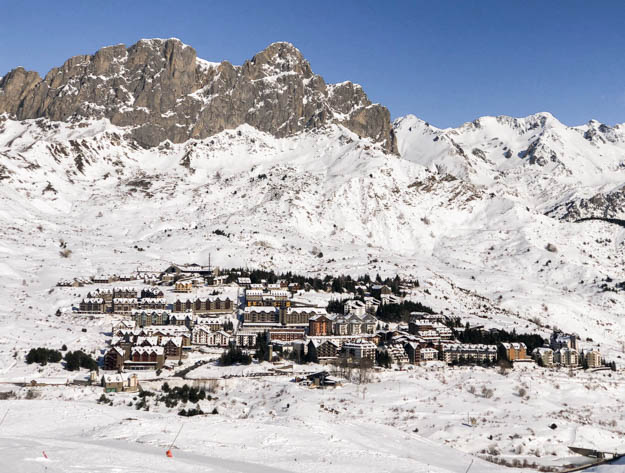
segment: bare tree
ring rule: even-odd
[[[358,373],[357,371],[358,379],[358,384],[365,384],[370,382],[370,372],[373,366],[373,360],[364,357],[359,360],[358,367]]]

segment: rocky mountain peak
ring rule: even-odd
[[[249,62],[254,66],[260,68],[266,68],[278,72],[294,72],[304,74],[308,79],[312,74],[309,63],[295,46],[287,42],[277,42],[271,44],[262,51],[256,54]]]
[[[144,147],[153,147],[164,141],[183,142],[191,138],[201,139],[245,123],[279,138],[334,123],[341,124],[360,136],[381,144],[387,152],[397,152],[388,110],[384,107],[370,102],[361,88],[351,83],[327,86],[322,77],[313,73],[309,63],[294,45],[284,42],[273,43],[240,66],[234,66],[226,61],[216,66],[198,58],[194,49],[175,38],[165,39],[143,39],[128,48],[123,44],[102,48],[94,54],[71,57],[60,67],[52,69],[43,80],[38,73],[17,68],[0,79],[0,112],[19,120],[45,117],[55,121],[75,121],[106,118],[116,125],[126,127],[134,139]]]

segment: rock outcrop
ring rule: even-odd
[[[127,127],[134,138],[145,147],[155,146],[166,139],[178,144],[192,138],[204,138],[245,123],[278,137],[288,136],[307,129],[313,129],[332,123],[338,123],[358,134],[381,144],[387,152],[396,153],[397,149],[388,111],[385,107],[370,102],[361,87],[349,82],[328,86],[321,76],[314,74],[299,50],[289,43],[273,43],[241,66],[234,66],[228,62],[212,63],[197,58],[195,50],[176,39],[152,39],[140,41],[129,48],[120,45],[103,48],[93,55],[77,56],[70,59],[61,67],[52,69],[43,80],[37,73],[18,68],[0,79],[0,112],[19,120],[45,117],[57,121],[107,118],[115,125]]]
[[[625,187],[621,186],[609,192],[600,192],[589,198],[575,199],[558,206],[546,213],[546,215],[566,221],[575,221],[590,218],[617,219],[625,219]]]

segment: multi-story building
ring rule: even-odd
[[[164,295],[163,291],[157,288],[145,288],[141,290],[140,297],[142,299],[147,299],[152,298],[159,299],[164,297]]]
[[[437,349],[430,347],[424,347],[419,350],[420,361],[423,362],[434,361],[438,359],[439,355],[439,351]]]
[[[538,347],[533,350],[532,355],[535,361],[540,365],[547,367],[553,366],[554,362],[554,353],[552,349],[548,347]]]
[[[597,368],[602,366],[602,357],[600,352],[596,349],[592,349],[581,353],[583,354],[584,366],[588,368]]]
[[[136,288],[128,287],[115,287],[111,289],[99,289],[93,292],[89,292],[87,296],[89,298],[102,298],[109,307],[112,304],[114,299],[137,299],[138,296]]]
[[[305,329],[303,328],[277,327],[274,327],[266,329],[269,334],[271,341],[276,341],[289,342],[304,339],[306,335]]]
[[[280,310],[280,322],[286,326],[294,326],[306,328],[310,327],[309,321],[310,319],[319,315],[327,315],[326,309],[314,307],[303,307],[299,308],[289,307],[284,309]]]
[[[345,354],[348,357],[356,360],[365,359],[375,360],[375,355],[377,348],[375,344],[369,341],[363,340],[355,340],[355,341],[343,343],[341,349]]]
[[[427,312],[420,312],[416,311],[410,313],[410,320],[413,321],[421,320],[431,322],[438,322],[443,323],[445,320],[445,316],[441,314],[431,314]]]
[[[154,311],[136,310],[131,311],[131,318],[135,323],[137,327],[144,327],[154,325],[168,325],[171,316],[171,312],[167,310]]]
[[[219,331],[224,329],[226,321],[220,317],[198,317],[195,321],[195,326],[201,326],[211,331]]]
[[[454,338],[452,329],[445,325],[439,322],[435,322],[431,325],[433,325],[433,329],[438,333],[442,341],[443,340],[451,340]]]
[[[206,327],[200,325],[196,325],[193,330],[192,335],[193,344],[210,346],[215,347],[228,347],[232,338],[228,333],[222,331],[213,331]]]
[[[174,292],[179,293],[188,293],[193,291],[193,281],[189,279],[185,279],[187,280],[180,280],[175,282],[174,288]]]
[[[421,347],[419,343],[414,341],[406,341],[404,344],[404,349],[408,357],[410,363],[419,363],[420,359],[420,351]]]
[[[565,367],[575,367],[579,365],[579,352],[575,349],[566,347],[562,347],[554,352],[554,362],[559,365]]]
[[[316,314],[309,319],[309,336],[326,336],[332,334],[332,319],[326,314]]]
[[[103,363],[103,370],[120,370],[124,367],[124,363],[128,358],[130,353],[123,348],[119,346],[113,346],[105,353]]]
[[[551,336],[550,341],[550,346],[554,351],[564,347],[573,349],[578,350],[578,337],[573,334],[566,334],[560,331],[554,331]]]
[[[329,360],[337,358],[339,352],[340,346],[335,341],[331,340],[324,340],[322,341],[314,339],[309,340],[307,345],[308,353],[310,354],[319,361]]]
[[[252,348],[256,346],[256,341],[258,334],[252,331],[240,330],[234,335],[235,343],[237,347],[246,348]]]
[[[138,308],[138,299],[134,298],[114,298],[112,302],[112,309],[113,313],[124,315],[129,315]]]
[[[247,307],[256,306],[271,306],[283,308],[291,307],[291,299],[290,301],[291,294],[288,290],[278,289],[271,290],[267,292],[263,289],[255,289],[251,288],[245,290],[245,299]]]
[[[280,325],[280,313],[279,308],[271,306],[249,306],[244,308],[242,315],[242,320],[244,325],[248,325],[268,324],[276,326]]]
[[[130,352],[130,356],[124,363],[124,369],[131,370],[140,370],[159,369],[163,367],[165,359],[164,347],[160,346],[150,346],[138,347],[136,346],[131,348]]]
[[[386,351],[390,359],[391,363],[409,363],[410,359],[404,347],[398,344],[394,344],[386,347]]]
[[[363,301],[357,300],[350,300],[345,302],[343,306],[344,308],[344,315],[352,314],[358,316],[364,316],[366,312],[366,305]]]
[[[237,280],[237,284],[240,286],[248,288],[252,283],[251,284],[251,279],[248,277],[239,277]]]
[[[498,350],[496,345],[474,344],[442,344],[441,347],[440,354],[441,360],[449,364],[461,362],[472,362],[476,363],[493,362],[497,361]]]
[[[106,313],[106,304],[103,298],[85,298],[80,302],[79,307],[80,312],[85,313],[89,313],[93,314],[100,313]]]
[[[143,299],[139,299],[137,305],[137,309],[144,310],[163,310],[167,309],[167,304],[166,299],[162,298],[147,298]]]
[[[354,313],[350,313],[347,315],[333,314],[328,317],[331,318],[331,329],[332,335],[346,336],[347,335],[370,334],[374,333],[377,325],[378,320],[373,316],[366,313],[360,317]]]
[[[134,321],[125,319],[123,319],[113,324],[112,328],[112,332],[114,333],[118,330],[123,329],[127,329],[131,330],[137,327]]]
[[[183,342],[183,347],[190,347],[191,341],[191,331],[185,326],[157,325],[144,327],[141,333],[145,336],[153,336],[158,337],[158,344],[162,344],[162,338],[181,337]]]
[[[195,323],[195,316],[190,313],[172,313],[169,317],[169,325],[185,326],[190,329],[192,329]]]
[[[529,358],[527,355],[527,348],[525,344],[521,342],[517,342],[511,343],[505,342],[500,344],[505,357],[508,361],[512,362],[517,361],[528,360]]]

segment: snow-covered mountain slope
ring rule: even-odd
[[[567,127],[547,112],[523,118],[499,117],[483,117],[455,129],[440,130],[413,116],[409,116],[396,120],[394,128],[398,138],[400,154],[406,159],[423,165],[442,174],[448,173],[476,184],[485,186],[495,193],[506,193],[540,212],[550,212],[555,216],[572,220],[588,216],[618,217],[623,215],[621,186],[625,179],[625,126],[619,125],[612,128],[594,121],[580,127]],[[590,198],[592,205],[583,204]]]
[[[625,327],[620,316],[625,306],[623,293],[605,290],[624,280],[623,228],[602,221],[576,223],[543,215],[567,195],[591,194],[607,186],[615,186],[620,175],[615,147],[595,176],[585,178],[581,166],[537,165],[524,158],[499,156],[476,137],[487,127],[466,126],[459,130],[436,130],[411,117],[395,123],[402,157],[386,154],[381,146],[336,124],[279,139],[245,125],[208,138],[144,149],[105,119],[71,124],[44,120],[2,121],[0,136],[1,219],[0,264],[6,282],[2,293],[21,310],[28,298],[31,313],[49,314],[57,309],[48,302],[47,291],[59,279],[146,268],[160,269],[169,262],[206,262],[210,253],[219,266],[257,266],[308,273],[399,274],[418,278],[423,283],[415,298],[441,311],[478,319],[488,325],[547,331],[551,327],[574,331],[603,345],[607,354],[620,352]],[[519,120],[481,119],[499,124],[501,137],[507,123],[521,123],[522,137],[537,123],[553,119],[542,116]],[[464,172],[462,155],[435,149],[449,135],[459,148],[467,148]],[[0,309],[6,323],[14,317],[13,305]],[[59,238],[72,252],[68,259],[60,256]],[[584,143],[584,133],[558,126],[558,133],[578,134]],[[441,138],[428,148],[423,143],[429,133]],[[575,183],[581,180],[589,189],[579,189]],[[579,163],[583,159],[576,155],[570,162]],[[549,243],[558,251],[546,250]]]

